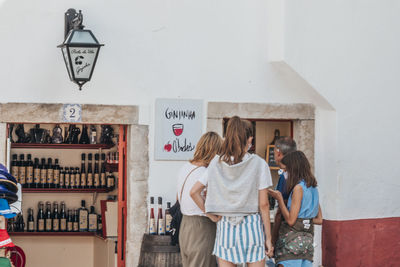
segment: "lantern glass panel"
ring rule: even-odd
[[[68,73],[70,80],[72,80],[72,76],[70,63],[69,58],[67,53],[67,49],[68,48],[64,47],[63,46],[62,51],[64,58]]]
[[[68,47],[71,58],[72,63],[72,67],[75,80],[89,80],[92,72],[98,51],[98,47]]]
[[[92,33],[91,35],[89,31],[80,31],[75,30],[73,33],[70,43],[77,43],[94,44],[98,44],[98,42],[93,38]]]

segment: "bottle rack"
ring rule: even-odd
[[[23,232],[9,232],[9,235],[12,236],[94,236],[98,235],[97,233],[93,232],[29,232],[25,231]]]
[[[110,192],[114,190],[113,188],[79,188],[75,189],[61,188],[22,188],[22,192],[25,193],[106,193]]]
[[[16,149],[20,148],[33,149],[109,149],[113,147],[115,145],[107,144],[46,144],[26,143],[12,143],[10,148],[14,148]]]

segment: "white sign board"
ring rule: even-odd
[[[82,120],[81,115],[82,117],[82,108],[80,104],[64,104],[63,107],[62,117],[62,121],[65,122],[70,123],[81,122]]]
[[[180,99],[156,99],[155,110],[155,160],[188,160],[192,158],[194,153],[195,147],[202,134],[202,116],[203,102],[202,100]]]

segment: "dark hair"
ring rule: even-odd
[[[280,137],[275,143],[275,148],[279,149],[283,155],[285,155],[289,153],[297,150],[296,142],[291,138],[289,137]]]
[[[247,139],[248,141],[247,135],[250,133],[248,129],[248,123],[243,121],[237,116],[233,116],[228,122],[226,130],[225,138],[222,145],[221,152],[221,160],[231,165],[241,162],[243,157],[247,151],[246,149]]]
[[[286,170],[288,174],[288,178],[286,184],[286,192],[289,194],[298,183],[304,180],[308,188],[309,187],[316,187],[317,183],[316,179],[312,173],[310,165],[308,160],[305,155],[302,151],[295,151],[291,152],[284,156],[281,162],[283,164],[286,166]]]

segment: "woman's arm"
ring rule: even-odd
[[[193,200],[196,204],[205,214],[208,217],[214,222],[218,222],[221,217],[219,216],[207,213],[205,213],[205,201],[201,195],[201,193],[205,187],[202,183],[198,182],[196,182],[194,186],[192,188],[190,192],[190,195]]]
[[[273,197],[278,200],[279,206],[280,209],[282,214],[289,226],[293,226],[294,225],[296,221],[301,207],[301,203],[303,195],[303,191],[301,186],[300,185],[296,185],[293,190],[292,195],[291,207],[290,212],[287,208],[284,202],[282,195],[279,191],[275,190],[268,189],[268,191],[271,195]]]
[[[205,187],[202,183],[198,182],[196,182],[192,188],[190,192],[190,195],[193,200],[200,209],[204,212],[205,212],[205,207],[204,203],[205,203],[204,199],[201,197],[201,193],[202,191]]]
[[[317,215],[314,219],[313,217],[313,223],[317,225],[322,225],[323,219],[322,215],[322,211],[320,205],[319,206],[319,210]]]
[[[265,236],[266,244],[267,256],[272,257],[273,255],[273,248],[271,238],[271,232],[270,217],[269,206],[268,193],[267,189],[261,189],[263,190],[259,190],[259,202],[261,217],[263,222],[266,238]]]

